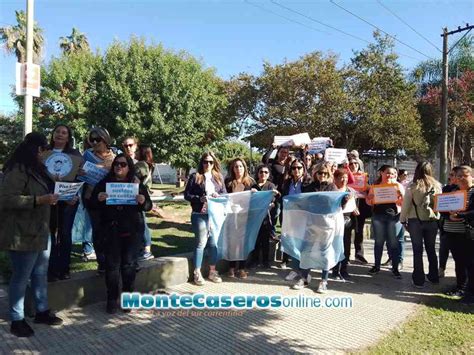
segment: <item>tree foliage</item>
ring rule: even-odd
[[[8,115],[0,114],[0,167],[4,164],[15,148],[22,140],[23,122],[21,118],[17,116],[13,115]]]
[[[15,55],[20,63],[26,62],[26,40],[27,18],[24,11],[15,11],[17,24],[13,26],[0,27],[0,44],[2,42],[6,51]],[[34,33],[33,40],[33,63],[39,63],[41,59],[41,55],[44,44],[43,31],[35,21],[33,29]]]
[[[63,53],[72,53],[80,51],[89,51],[90,49],[89,43],[87,38],[85,34],[80,32],[79,30],[73,27],[71,35],[63,37],[60,37],[60,41],[59,45]]]

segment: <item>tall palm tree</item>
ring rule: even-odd
[[[1,42],[7,52],[15,54],[19,62],[26,62],[26,38],[27,18],[25,12],[20,10],[21,11],[15,11],[17,23],[15,26],[0,27],[0,44]],[[43,31],[35,21],[33,31],[34,31],[33,44],[33,63],[39,63],[44,44]]]
[[[75,28],[73,27],[71,35],[64,37],[60,37],[60,47],[63,51],[63,53],[67,54],[79,51],[86,50],[91,50],[86,35],[80,32]]]

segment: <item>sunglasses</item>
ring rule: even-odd
[[[318,175],[329,176],[329,173],[327,172],[318,171],[316,174]]]
[[[124,144],[124,147],[129,147],[127,148],[132,147],[136,144]]]
[[[124,168],[128,166],[127,162],[116,162],[112,165],[115,167],[121,166],[119,167]]]
[[[214,164],[214,161],[206,160],[205,161],[204,159],[203,164],[207,164],[212,165]]]
[[[299,170],[303,169],[303,166],[295,166],[291,167],[291,170],[297,170],[298,169]]]
[[[269,174],[269,171],[259,171],[259,174]]]
[[[102,142],[102,138],[98,137],[91,137],[90,140],[91,143],[98,143]]]

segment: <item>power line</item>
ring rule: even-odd
[[[271,0],[272,3],[291,12],[299,15],[310,20],[330,28],[350,37],[351,37],[364,42],[368,44],[372,43],[360,37],[353,35],[333,26],[329,25],[311,17],[286,6],[279,3],[273,0]],[[419,61],[422,61],[419,59],[405,54],[399,53],[397,55],[402,56]]]
[[[309,26],[303,23],[285,16],[268,9],[260,5],[251,2],[247,0],[244,0],[244,2],[261,10],[265,12],[267,12],[279,17],[283,18],[288,21],[292,22],[307,28],[321,33],[330,34],[330,33],[318,29],[311,26]]]
[[[431,41],[424,36],[400,17],[393,11],[385,5],[383,4],[381,0],[376,0],[379,4],[381,6],[389,12],[399,20],[407,26],[414,32],[430,44],[436,49],[441,52],[443,51]]]
[[[336,3],[332,0],[330,0],[331,3],[348,13],[362,21],[371,26],[390,37],[391,38],[405,46],[411,49],[428,58],[428,59],[432,59],[432,58],[413,47],[409,45],[398,39],[394,36],[381,29],[375,25],[371,23],[354,13],[348,10],[340,5]]]
[[[364,42],[366,43],[370,43],[370,42],[364,39],[346,32],[335,27],[322,22],[309,16],[295,10],[279,3],[277,1],[271,0],[272,3],[278,6],[291,12],[299,15],[310,20],[337,31],[343,34],[351,37]]]
[[[468,33],[472,30],[472,25],[471,28],[469,28],[465,34],[452,46],[451,47],[448,51],[449,54],[453,48],[454,49],[459,42],[465,37],[466,37]]]

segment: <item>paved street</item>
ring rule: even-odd
[[[314,293],[319,281],[314,280],[308,289],[297,291],[289,289],[291,283],[284,280],[287,271],[275,267],[270,270],[252,273],[247,280],[227,280],[221,285],[208,283],[202,288],[187,283],[165,290],[169,292],[187,293],[268,295],[275,294],[290,296],[301,294],[317,297],[352,296],[354,306],[350,309],[291,309],[234,311],[219,311],[211,316],[200,311],[178,312],[162,311],[136,311],[110,316],[104,312],[105,303],[65,311],[58,313],[65,321],[63,326],[55,328],[33,324],[37,336],[27,339],[19,339],[9,334],[9,324],[5,317],[6,298],[1,298],[0,343],[0,353],[16,352],[21,353],[37,352],[46,353],[206,353],[214,352],[223,353],[341,353],[366,347],[376,342],[385,334],[399,325],[415,312],[418,304],[425,297],[432,297],[433,293],[454,282],[453,261],[449,260],[447,276],[438,286],[428,285],[422,290],[414,289],[411,283],[411,246],[409,240],[406,244],[406,257],[402,280],[393,279],[388,269],[382,269],[381,273],[373,277],[368,275],[369,265],[350,264],[349,272],[353,275],[351,282],[329,281],[329,294],[321,295]],[[365,241],[366,255],[371,262],[373,241]],[[318,272],[312,272],[314,278],[321,276]]]

